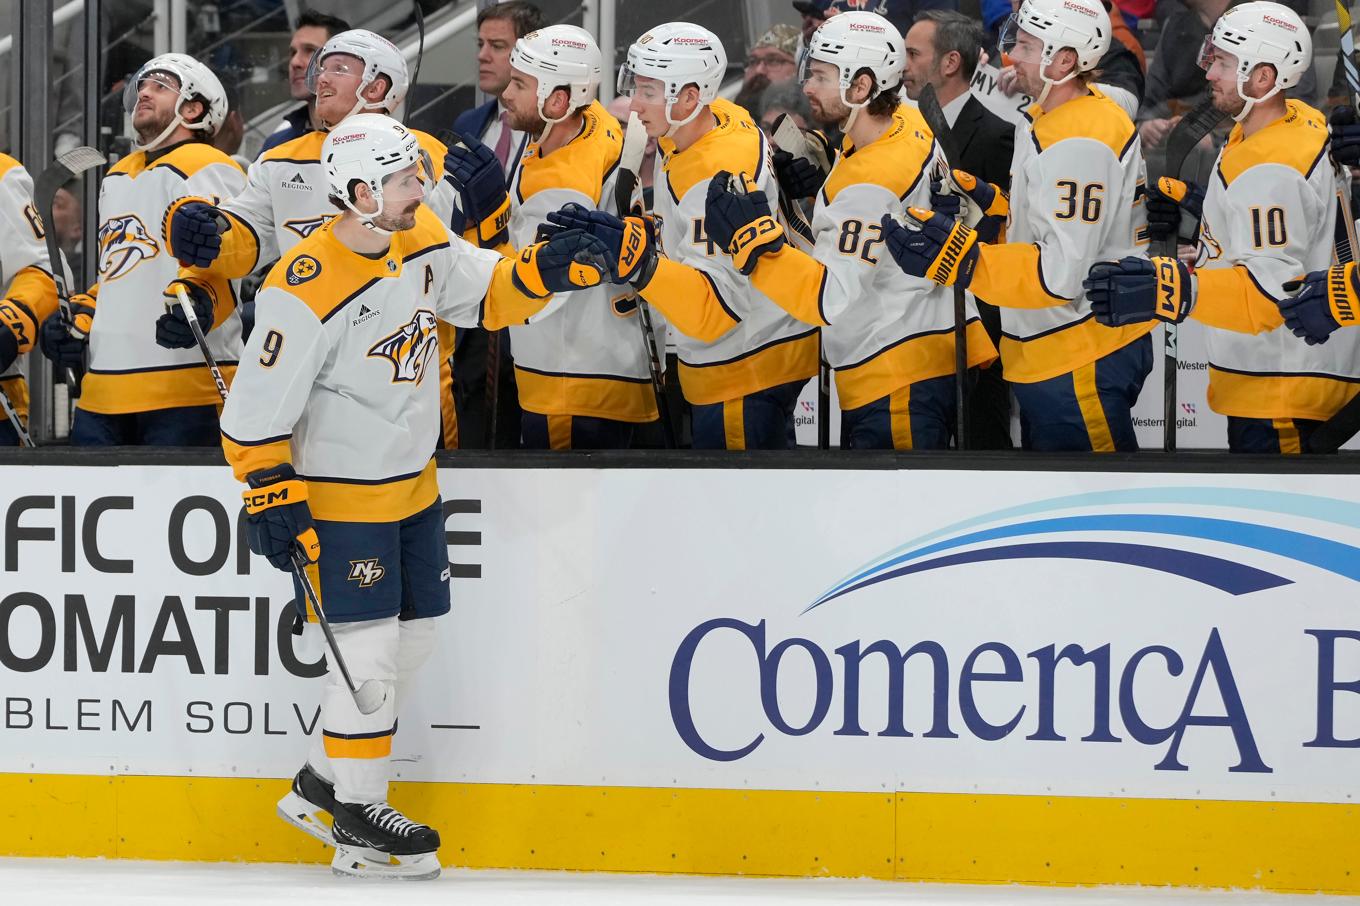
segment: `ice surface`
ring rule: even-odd
[[[1185,891],[1162,888],[1065,888],[895,883],[869,880],[731,878],[530,871],[525,872],[448,870],[435,882],[366,881],[334,877],[326,865],[280,865],[154,862],[72,859],[0,859],[0,902],[7,906],[66,904],[73,906],[111,906],[155,904],[248,904],[252,906],[304,906],[311,903],[404,906],[529,903],[664,906],[668,904],[903,903],[909,906],[1053,905],[1066,906],[1115,906],[1185,904],[1192,906],[1284,906],[1304,900],[1302,896],[1240,891]],[[1360,902],[1360,898],[1308,897],[1309,903],[1325,905]]]

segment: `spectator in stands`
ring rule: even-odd
[[[238,94],[234,82],[223,82],[222,86],[228,105],[228,113],[210,143],[219,150],[231,157],[245,170],[249,167],[250,161],[239,154],[245,133],[245,120],[239,107]]]
[[[767,134],[771,134],[775,123],[780,115],[787,114],[800,129],[806,131],[812,122],[810,106],[801,86],[795,80],[770,85],[761,95],[759,101],[757,122]]]
[[[797,51],[799,56],[811,36],[824,20],[832,0],[793,0],[792,6],[801,15],[800,36]]]
[[[477,15],[478,89],[492,98],[482,105],[466,111],[455,119],[454,131],[460,135],[477,138],[492,149],[508,174],[522,152],[526,139],[525,134],[508,127],[509,114],[498,98],[510,82],[510,53],[517,39],[548,24],[538,7],[523,0],[512,1],[482,8]]]
[[[58,189],[53,199],[52,210],[52,226],[57,237],[58,245],[73,273],[74,285],[85,285],[87,281],[83,273],[83,206],[80,195],[81,189],[80,179],[73,179]]]
[[[458,329],[453,364],[460,448],[518,448],[522,420],[507,329],[492,335],[482,328]],[[482,8],[477,16],[478,88],[492,99],[456,117],[453,130],[461,136],[475,138],[492,149],[508,176],[519,159],[527,140],[526,134],[510,128],[509,113],[498,99],[511,80],[510,53],[517,39],[548,24],[537,6],[522,0],[514,0]],[[495,437],[491,432],[490,401],[495,398]],[[489,370],[497,376],[488,381]]]
[[[905,39],[906,61],[903,85],[908,98],[917,99],[927,83],[933,87],[952,132],[959,156],[954,166],[982,180],[1009,190],[1015,127],[987,109],[969,90],[987,35],[977,21],[956,11],[932,9],[919,12]],[[979,370],[968,427],[971,449],[1010,449],[1010,394],[998,359],[991,367]],[[978,300],[979,315],[994,344],[1000,344],[1001,323],[997,308]]]
[[[271,148],[313,131],[317,126],[314,120],[314,98],[307,85],[306,74],[312,55],[334,35],[351,29],[347,22],[337,17],[304,9],[297,18],[289,48],[288,72],[290,94],[296,100],[305,102],[284,116],[283,120],[265,140],[260,150],[261,155]]]
[[[801,33],[795,26],[780,23],[773,26],[755,42],[747,57],[742,86],[735,99],[735,103],[744,108],[758,121],[760,117],[760,97],[769,86],[795,82],[797,74],[797,54]]]
[[[1145,152],[1159,147],[1180,116],[1208,96],[1209,87],[1198,61],[1201,45],[1217,20],[1231,4],[1231,0],[1186,0],[1186,7],[1175,9],[1164,22],[1148,73],[1147,89],[1139,115],[1139,132]]]

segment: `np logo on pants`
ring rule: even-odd
[[[380,581],[385,574],[385,568],[381,566],[376,558],[350,561],[350,572],[347,580],[358,582],[360,588],[368,588]]]

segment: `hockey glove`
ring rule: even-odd
[[[224,230],[225,218],[214,205],[198,199],[186,199],[175,203],[168,209],[165,233],[173,255],[182,265],[204,268],[209,267],[218,257],[222,245],[221,234]]]
[[[1009,217],[1009,196],[996,185],[982,181],[964,171],[955,169],[950,172],[950,184],[947,188],[941,179],[932,179],[930,184],[932,208],[935,213],[957,218],[965,197],[970,201],[964,221],[965,225],[977,231],[980,241],[990,243],[997,240]]]
[[[0,373],[6,372],[18,357],[20,350],[20,342],[19,335],[14,331],[22,329],[17,325],[10,322],[0,325]]]
[[[1285,283],[1283,288],[1289,292],[1300,290],[1290,298],[1278,304],[1287,328],[1310,345],[1324,344],[1333,331],[1341,327],[1355,326],[1357,308],[1360,304],[1360,288],[1357,284],[1356,264],[1348,264],[1310,273],[1303,278]]]
[[[265,556],[273,566],[288,573],[293,569],[295,552],[307,563],[318,562],[321,546],[307,501],[308,493],[306,483],[299,479],[292,465],[285,463],[270,468],[256,471],[246,476],[249,489],[242,494],[247,515],[246,536],[251,552]]]
[[[95,311],[92,298],[85,294],[76,294],[69,298],[69,308],[73,323],[68,323],[62,311],[55,312],[40,326],[39,345],[44,355],[52,362],[78,373],[83,372],[89,335]]]
[[[450,183],[459,196],[463,224],[452,224],[461,233],[475,225],[478,243],[485,248],[491,248],[507,241],[510,213],[505,174],[493,151],[475,138],[456,138],[451,142],[444,160],[444,179]],[[455,221],[460,213],[455,212]]]
[[[1192,242],[1197,240],[1204,198],[1204,187],[1168,177],[1161,177],[1155,184],[1147,188],[1145,204],[1149,236],[1155,241],[1184,237]]]
[[[206,288],[190,280],[175,280],[170,283],[163,292],[166,310],[156,321],[155,335],[157,344],[163,348],[176,349],[186,349],[195,347],[197,343],[184,312],[179,302],[176,287],[183,286],[190,300],[201,331],[206,335],[214,324],[214,309],[212,296]]]
[[[1360,166],[1360,126],[1355,109],[1348,103],[1333,108],[1329,117],[1330,149],[1332,158],[1339,164],[1352,167]]]
[[[818,168],[806,158],[797,157],[786,151],[778,150],[773,153],[773,165],[777,181],[786,198],[795,200],[815,197],[820,192],[828,174]]]
[[[1181,324],[1193,309],[1195,284],[1187,267],[1176,258],[1166,257],[1145,258],[1130,256],[1117,261],[1096,263],[1090,269],[1083,285],[1095,319],[1106,326],[1116,327],[1154,320]]]
[[[628,283],[639,289],[645,287],[651,279],[657,266],[657,246],[651,218],[634,215],[621,219],[605,212],[590,209],[576,203],[568,203],[561,210],[547,214],[550,232],[562,230],[581,230],[595,237],[606,247],[611,265],[611,281],[617,284]]]
[[[905,227],[889,214],[885,214],[881,222],[886,247],[900,268],[909,275],[928,279],[945,286],[957,284],[966,288],[971,280],[979,256],[978,239],[976,231],[943,215],[916,208],[907,208],[906,213],[916,228]]]
[[[514,264],[513,283],[519,291],[533,298],[543,298],[551,294],[596,286],[609,279],[611,269],[608,250],[598,238],[582,230],[568,230],[555,234],[551,239],[528,246],[521,251]]]
[[[744,275],[752,274],[761,255],[779,250],[786,242],[783,228],[774,218],[766,195],[745,173],[734,175],[721,169],[710,180],[706,197],[705,228],[708,238],[732,257],[733,265]]]

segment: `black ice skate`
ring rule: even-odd
[[[293,779],[291,791],[278,802],[277,811],[283,819],[330,846],[336,845],[331,831],[332,817],[335,807],[334,785],[320,776],[309,765],[305,765]]]
[[[336,802],[332,828],[337,850],[331,867],[336,874],[350,876],[423,880],[437,878],[441,869],[435,853],[441,843],[438,832],[428,826],[412,821],[384,802],[369,804]]]

